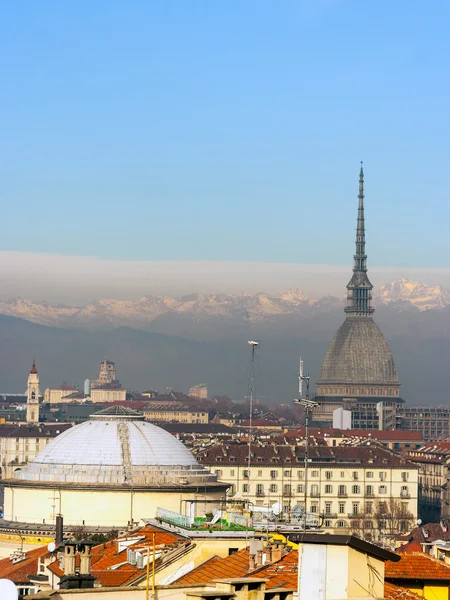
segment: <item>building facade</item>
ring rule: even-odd
[[[450,438],[450,408],[442,406],[418,406],[408,407],[402,406],[398,412],[397,417],[398,428],[407,431],[419,431],[425,441],[433,441]]]
[[[208,411],[195,407],[172,402],[171,404],[167,403],[150,402],[144,406],[143,411],[145,417],[148,421],[159,422],[170,422],[192,424],[209,423],[209,416]]]
[[[306,507],[306,513],[317,516],[319,522],[325,530],[338,533],[364,529],[366,538],[384,520],[382,516],[395,510],[399,532],[408,530],[417,518],[418,510],[418,468],[400,456],[376,445],[351,447],[339,446],[316,446],[309,449],[309,464],[306,483],[304,456],[305,446],[255,443],[252,447],[250,469],[248,463],[248,445],[240,442],[206,449],[197,454],[198,460],[213,471],[221,481],[231,484],[229,496],[247,500],[256,507],[273,507],[276,503],[284,513],[290,514],[296,506]]]
[[[336,409],[343,408],[352,412],[352,427],[364,429],[392,429],[396,427],[396,411],[403,402],[400,398],[398,377],[391,351],[382,333],[374,321],[371,292],[373,287],[367,275],[367,258],[365,244],[364,187],[364,173],[361,165],[359,184],[359,197],[353,275],[347,286],[347,305],[345,309],[346,318],[333,339],[325,356],[318,381],[316,399],[318,406],[314,411],[314,420],[322,426],[332,427],[333,413]]]

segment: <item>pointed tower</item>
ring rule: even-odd
[[[27,390],[27,408],[26,421],[29,423],[39,423],[39,397],[40,393],[39,388],[39,376],[36,367],[34,359],[33,362],[28,379]]]
[[[342,408],[352,411],[352,427],[360,429],[395,429],[397,405],[404,403],[399,397],[399,385],[397,373],[391,351],[382,333],[372,318],[374,310],[371,304],[371,292],[373,287],[368,277],[365,232],[364,197],[364,175],[361,163],[359,179],[358,210],[356,234],[356,244],[352,277],[347,286],[347,305],[345,309],[346,319],[335,335],[325,356],[317,384],[317,395],[315,399],[320,405],[314,412],[314,419],[323,426],[332,426],[334,410]]]
[[[356,249],[354,257],[353,275],[347,286],[347,306],[344,311],[349,315],[364,316],[369,316],[375,311],[371,306],[371,291],[373,287],[367,275],[367,257],[365,247],[365,229],[364,206],[364,176],[362,162],[361,165],[359,183],[358,208],[358,212],[356,234]]]

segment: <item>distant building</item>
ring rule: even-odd
[[[1,479],[7,479],[13,477],[14,473],[19,470],[35,457],[39,451],[43,449],[49,442],[62,432],[71,427],[71,425],[66,423],[46,424],[48,423],[30,424],[24,424],[6,424],[0,425],[0,475]]]
[[[47,388],[44,393],[44,403],[55,404],[64,402],[64,399],[74,393],[79,392],[78,387],[65,383],[55,388]]]
[[[418,406],[406,407],[402,406],[398,413],[397,419],[399,428],[406,431],[419,431],[425,441],[433,441],[450,437],[450,407],[438,406]]]
[[[189,396],[192,397],[200,399],[207,399],[208,397],[208,389],[207,384],[199,384],[194,386],[189,389]]]
[[[116,377],[116,370],[114,362],[105,359],[101,364],[100,367],[99,377],[91,382],[91,387],[90,398],[93,403],[101,403],[126,400],[127,390],[121,386],[120,382]]]
[[[145,418],[150,421],[157,422],[194,423],[209,423],[209,416],[208,411],[194,406],[177,403],[172,402],[172,403],[152,401],[144,406],[143,411]]]
[[[320,405],[314,410],[313,419],[321,426],[332,426],[334,409],[342,408],[352,412],[352,427],[360,429],[396,429],[396,413],[403,403],[399,395],[399,384],[397,372],[391,351],[385,338],[372,317],[374,310],[371,304],[371,291],[373,287],[367,275],[367,258],[365,246],[364,193],[364,174],[361,166],[359,185],[359,200],[353,273],[352,277],[347,286],[347,294],[346,319],[335,335],[325,356],[317,384],[317,394],[315,399]]]

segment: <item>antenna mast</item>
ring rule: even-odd
[[[247,343],[252,346],[251,361],[250,383],[249,398],[249,426],[248,449],[248,457],[247,461],[248,473],[248,499],[250,496],[250,477],[251,455],[252,431],[253,404],[254,398],[255,367],[255,349],[259,346],[259,342],[251,340]]]
[[[299,398],[294,400],[294,402],[304,407],[305,411],[305,446],[304,469],[305,473],[304,482],[304,496],[303,519],[303,530],[306,531],[307,510],[308,488],[309,441],[309,417],[315,407],[319,406],[319,404],[313,400],[310,400],[309,395],[310,376],[308,372],[307,376],[303,374],[303,362],[300,356],[299,373],[298,377],[299,383]],[[306,392],[305,397],[303,397],[303,383],[306,383]]]

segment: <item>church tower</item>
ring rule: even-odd
[[[26,421],[29,423],[39,423],[39,376],[36,367],[34,359],[32,366],[28,379],[27,390],[27,408]]]

